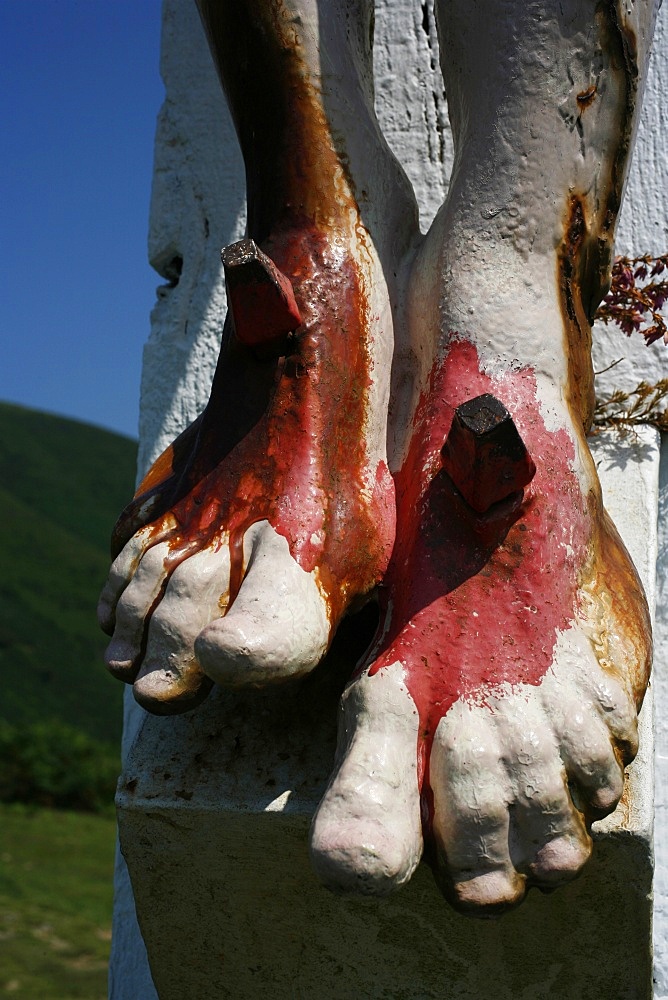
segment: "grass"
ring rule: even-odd
[[[112,886],[115,834],[115,821],[108,817],[14,806],[0,806],[0,997],[24,1000],[107,1000],[107,969],[111,932]]]

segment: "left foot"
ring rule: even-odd
[[[155,712],[193,707],[215,680],[229,686],[266,684],[305,674],[319,663],[343,614],[377,584],[387,566],[394,534],[394,488],[383,455],[385,408],[374,368],[385,369],[392,336],[389,302],[382,302],[383,277],[367,233],[361,240],[361,225],[355,233],[294,231],[273,240],[270,252],[292,280],[303,320],[284,359],[264,361],[228,333],[208,406],[195,431],[158,461],[116,528],[122,546],[100,602],[100,622],[114,634],[105,658],[112,673],[134,684],[136,698]],[[251,395],[268,389],[266,405],[243,436],[239,432]],[[181,468],[174,471],[174,454],[186,451]],[[152,511],[151,523],[141,528],[142,511]],[[259,331],[271,317],[259,316]]]

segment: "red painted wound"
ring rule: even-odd
[[[219,547],[228,531],[231,562],[229,604],[235,599],[244,577],[243,538],[250,525],[265,519],[287,539],[292,556],[307,573],[317,568],[320,586],[328,603],[332,630],[354,597],[368,592],[379,582],[387,566],[394,536],[394,485],[384,462],[372,468],[364,440],[371,372],[368,308],[353,260],[340,243],[312,230],[298,229],[272,244],[271,254],[296,288],[303,324],[292,355],[275,363],[266,407],[242,439],[225,443],[235,403],[215,384],[193,458],[168,506],[179,527],[168,533],[168,578],[179,563],[199,549]],[[219,366],[229,386],[242,392],[247,373],[236,374],[242,389],[235,385],[234,358]],[[165,538],[162,518],[154,523],[155,540]]]
[[[535,374],[527,368],[492,379],[481,371],[476,348],[465,340],[454,340],[445,359],[432,371],[429,389],[418,405],[410,451],[397,479],[397,532],[395,548],[383,588],[391,602],[391,626],[370,674],[398,661],[405,666],[407,686],[421,716],[418,749],[420,787],[423,791],[423,812],[431,816],[428,770],[430,747],[439,722],[458,698],[479,702],[505,684],[538,684],[551,665],[558,631],[567,628],[574,616],[579,578],[587,559],[589,535],[585,501],[573,469],[574,443],[566,430],[548,431],[538,408]],[[537,465],[536,475],[525,491],[523,505],[481,529],[441,468],[440,452],[458,404],[489,391],[505,404]]]

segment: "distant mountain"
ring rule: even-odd
[[[117,740],[121,731],[122,685],[107,674],[101,660],[107,639],[98,629],[94,609],[109,567],[109,533],[118,514],[133,492],[137,445],[133,440],[83,423],[0,402],[0,716],[18,725],[39,719],[59,719],[103,740]]]

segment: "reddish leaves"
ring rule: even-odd
[[[654,280],[668,271],[668,254],[657,257],[645,256],[633,258],[617,257],[612,268],[612,279],[610,291],[599,307],[596,317],[606,324],[612,322],[617,324],[628,337],[637,332],[642,334],[648,346],[661,339],[668,345],[668,326],[661,311],[668,298],[668,279]]]

